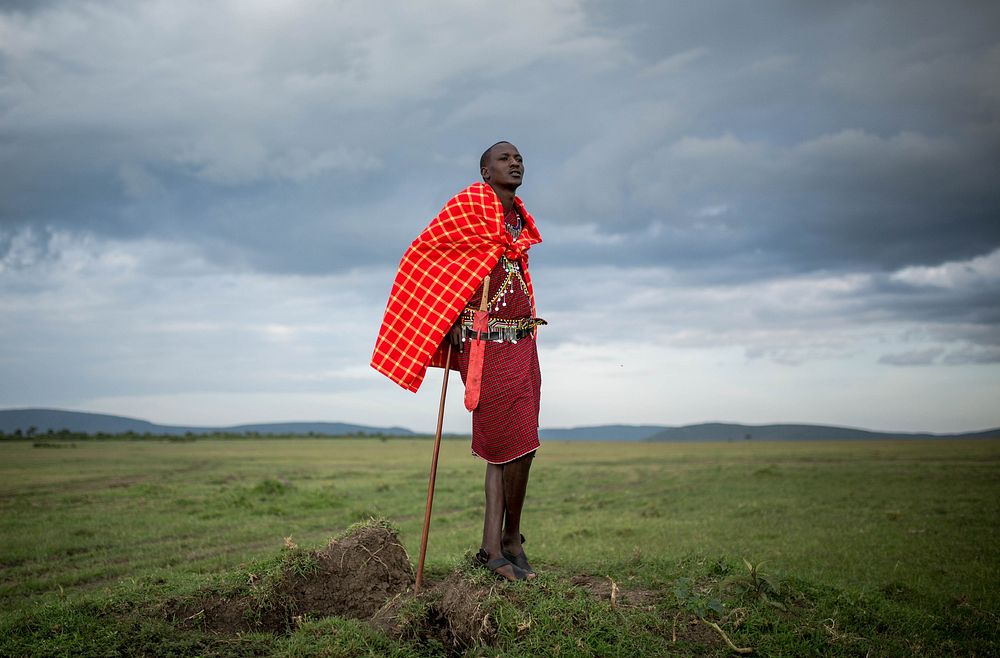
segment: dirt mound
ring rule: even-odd
[[[430,640],[436,641],[450,651],[459,652],[479,646],[492,644],[497,631],[492,612],[493,597],[496,589],[475,584],[466,573],[455,571],[442,581],[427,585],[415,605],[411,605],[415,600],[410,592],[391,601],[369,621],[391,636],[423,642]]]
[[[245,631],[293,632],[304,617],[347,617],[367,621],[391,637],[456,655],[497,642],[500,610],[511,604],[520,608],[530,594],[461,567],[439,582],[427,582],[419,597],[413,594],[414,575],[410,560],[395,531],[379,522],[353,529],[321,550],[305,551],[288,541],[280,559],[238,577],[239,582],[220,586],[191,597],[167,603],[159,610],[180,627],[227,634]],[[585,575],[571,578],[569,588],[553,582],[552,594],[565,597],[586,596],[610,602],[612,608],[653,610],[658,595],[652,591],[621,587],[610,578]],[[673,641],[692,639],[708,630],[690,621],[689,616],[679,611],[672,621]],[[523,630],[531,627],[530,615]]]
[[[439,583],[427,583],[419,598],[413,595],[414,573],[407,554],[394,531],[382,525],[375,524],[357,529],[318,551],[304,551],[289,545],[278,568],[268,573],[250,574],[247,583],[226,592],[206,592],[195,598],[166,603],[164,613],[179,626],[229,634],[252,630],[286,633],[292,631],[303,616],[317,617],[332,616],[349,617],[368,621],[391,636],[421,642],[434,641],[454,652],[491,643],[497,633],[490,607],[495,589],[476,584],[458,570]]]
[[[414,573],[407,554],[394,532],[384,527],[367,527],[342,539],[333,541],[324,549],[315,554],[318,566],[316,570],[288,580],[282,594],[295,602],[297,610],[319,616],[341,616],[368,620],[392,597],[411,588],[414,582]]]
[[[296,547],[288,539],[278,561],[227,576],[228,583],[190,597],[169,602],[156,609],[180,627],[228,635],[246,631],[293,632],[304,618],[347,617],[368,622],[391,637],[433,652],[456,656],[497,644],[500,624],[511,624],[510,610],[530,607],[533,596],[556,597],[567,600],[583,597],[607,602],[622,615],[632,612],[643,614],[658,609],[663,592],[621,586],[609,577],[580,575],[525,589],[491,580],[486,574],[460,567],[440,582],[427,582],[419,597],[413,594],[414,574],[410,561],[394,530],[376,521],[353,529],[321,550],[307,551]],[[683,642],[685,646],[719,647],[722,642],[714,630],[686,609],[665,608],[666,622],[656,624],[657,632],[669,633],[671,643]],[[595,609],[571,605],[564,611],[565,633],[591,633],[591,622],[602,628],[602,617],[592,618]],[[531,630],[531,614],[516,622],[516,634]],[[540,609],[547,609],[549,602],[543,601]]]
[[[182,626],[229,633],[248,630],[289,631],[302,616],[339,616],[370,620],[391,598],[412,589],[414,574],[407,553],[392,529],[378,525],[362,527],[340,539],[334,540],[322,550],[308,552],[290,548],[278,573],[258,575],[251,573],[247,585],[234,594],[212,593],[194,600],[177,601],[166,605],[166,614]]]
[[[431,608],[446,625],[448,636],[454,646],[469,647],[491,643],[495,636],[496,630],[488,604],[492,591],[486,588],[475,586],[463,573],[455,572],[435,589],[441,593],[441,600]]]

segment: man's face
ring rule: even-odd
[[[481,172],[485,181],[495,187],[503,187],[515,189],[521,184],[524,171],[522,158],[516,147],[511,144],[505,142],[496,145],[491,149],[486,159],[486,163]]]

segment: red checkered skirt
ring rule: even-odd
[[[532,335],[516,342],[487,342],[485,349],[479,405],[472,413],[472,453],[490,463],[499,464],[510,462],[539,448],[538,430],[541,378],[536,342]],[[498,309],[490,308],[490,317],[512,319],[530,317],[532,313],[530,299],[515,281],[512,290],[502,299],[507,303]],[[507,275],[500,260],[491,273],[490,299],[495,296]],[[459,368],[463,382],[467,379],[469,350],[468,343],[458,357]],[[478,308],[482,290],[481,286],[467,305],[472,308]]]

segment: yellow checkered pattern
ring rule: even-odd
[[[405,389],[418,391],[429,366],[444,366],[444,351],[440,349],[444,337],[484,278],[502,255],[521,262],[526,283],[534,306],[530,276],[527,269],[527,249],[542,240],[533,219],[525,210],[519,197],[515,199],[524,221],[524,229],[515,241],[504,228],[502,203],[490,186],[484,183],[475,183],[453,197],[407,249],[400,263],[390,294],[371,360],[371,366]]]

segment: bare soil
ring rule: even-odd
[[[319,571],[287,580],[281,594],[293,601],[299,614],[306,612],[314,616],[340,616],[368,620],[394,595],[413,587],[414,575],[406,550],[392,531],[382,527],[367,527],[342,539],[332,542],[324,549],[316,554],[319,564]]]
[[[210,594],[192,601],[175,602],[167,605],[167,614],[183,627],[195,627],[218,632],[233,633],[246,630],[289,631],[303,615],[318,617],[335,615],[360,619],[371,619],[389,599],[412,588],[414,576],[407,553],[392,531],[383,527],[365,527],[312,553],[316,567],[303,573],[286,571],[276,583],[256,583],[251,576],[250,594],[236,597]]]
[[[167,602],[161,611],[178,626],[229,635],[252,630],[285,633],[293,631],[304,617],[341,616],[367,621],[393,637],[421,643],[434,641],[455,655],[476,647],[493,644],[497,631],[491,610],[496,596],[504,594],[502,583],[483,585],[458,570],[439,582],[426,584],[419,597],[413,595],[414,573],[408,555],[393,531],[381,526],[364,527],[308,555],[308,567],[297,574],[291,565],[276,579],[251,579],[241,595],[230,596],[210,591],[194,598]],[[607,577],[583,575],[573,577],[570,582],[584,595],[611,602],[613,607],[654,609],[658,593],[637,588],[623,589]],[[718,646],[719,636],[687,614],[678,613],[671,624],[675,639]]]
[[[408,555],[393,531],[377,526],[365,527],[310,554],[315,567],[299,574],[287,569],[275,583],[249,581],[249,594],[231,596],[210,592],[196,598],[168,602],[163,609],[165,616],[179,626],[227,634],[253,630],[286,633],[294,630],[303,617],[339,616],[365,620],[393,636],[419,641],[433,640],[454,651],[491,643],[496,631],[487,607],[493,588],[477,586],[457,571],[439,583],[426,583],[419,599],[421,605],[409,606],[416,598],[413,593],[414,573]]]

